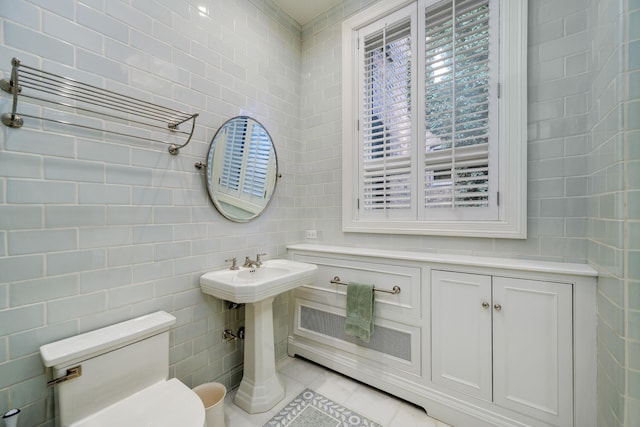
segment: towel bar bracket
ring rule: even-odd
[[[388,289],[382,289],[376,288],[374,285],[374,291],[378,292],[387,293],[395,295],[400,294],[401,290],[400,286],[396,285],[390,290]],[[343,285],[345,286],[349,284],[347,283],[342,282],[339,276],[334,276],[334,277],[330,282],[330,283],[334,284]]]

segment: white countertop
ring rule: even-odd
[[[598,272],[586,264],[543,261],[511,258],[486,257],[466,255],[444,254],[402,251],[345,246],[334,246],[330,245],[302,243],[289,245],[286,247],[291,251],[301,251],[308,252],[359,256],[435,263],[518,270],[592,277],[598,277]]]

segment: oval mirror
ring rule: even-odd
[[[209,196],[218,211],[227,219],[237,222],[248,222],[259,216],[269,203],[275,190],[278,172],[276,151],[270,136],[264,127],[258,121],[246,116],[239,116],[230,119],[220,127],[213,138],[209,149],[207,163],[207,187]]]

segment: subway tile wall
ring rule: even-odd
[[[637,362],[640,339],[639,329],[640,321],[640,272],[637,268],[637,236],[634,231],[640,222],[640,210],[636,203],[640,178],[637,173],[640,166],[638,134],[637,87],[640,65],[637,61],[638,32],[640,3],[631,0],[623,2],[611,1],[592,1],[590,7],[593,47],[591,66],[593,73],[589,124],[591,128],[591,154],[589,158],[589,215],[590,219],[588,259],[600,272],[598,299],[598,364],[599,426],[632,426],[640,424],[640,367]]]
[[[53,426],[53,396],[45,384],[50,374],[43,369],[38,350],[40,345],[157,310],[166,310],[178,318],[171,334],[170,373],[190,386],[215,379],[231,387],[238,383],[242,372],[242,343],[222,343],[221,332],[226,326],[236,330],[243,322],[243,310],[228,310],[222,302],[199,292],[200,273],[225,266],[224,259],[265,252],[274,257],[286,255],[285,243],[301,240],[303,210],[299,209],[300,133],[300,26],[268,0],[132,0],[36,1],[17,0],[0,8],[0,73],[8,78],[11,57],[18,57],[25,64],[136,97],[200,114],[193,141],[174,158],[162,144],[126,140],[27,118],[23,129],[0,128],[0,414],[15,406],[22,409],[21,426]],[[265,215],[248,224],[232,224],[220,216],[208,199],[203,175],[193,164],[206,158],[209,143],[218,127],[227,119],[238,114],[249,114],[264,124],[274,139],[283,178]],[[280,296],[275,303],[277,358],[286,355],[288,299]],[[21,100],[19,111],[40,115],[39,108]],[[10,96],[0,95],[0,112],[11,111]],[[96,119],[73,113],[71,120],[92,124]]]

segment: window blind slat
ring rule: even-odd
[[[411,22],[408,18],[387,26],[364,39],[363,122],[362,130],[363,134],[362,156],[363,178],[363,207],[370,210],[385,209],[405,209],[411,206],[410,180],[412,175],[410,153],[412,128],[410,106],[411,89],[410,82],[412,41],[411,36]]]

